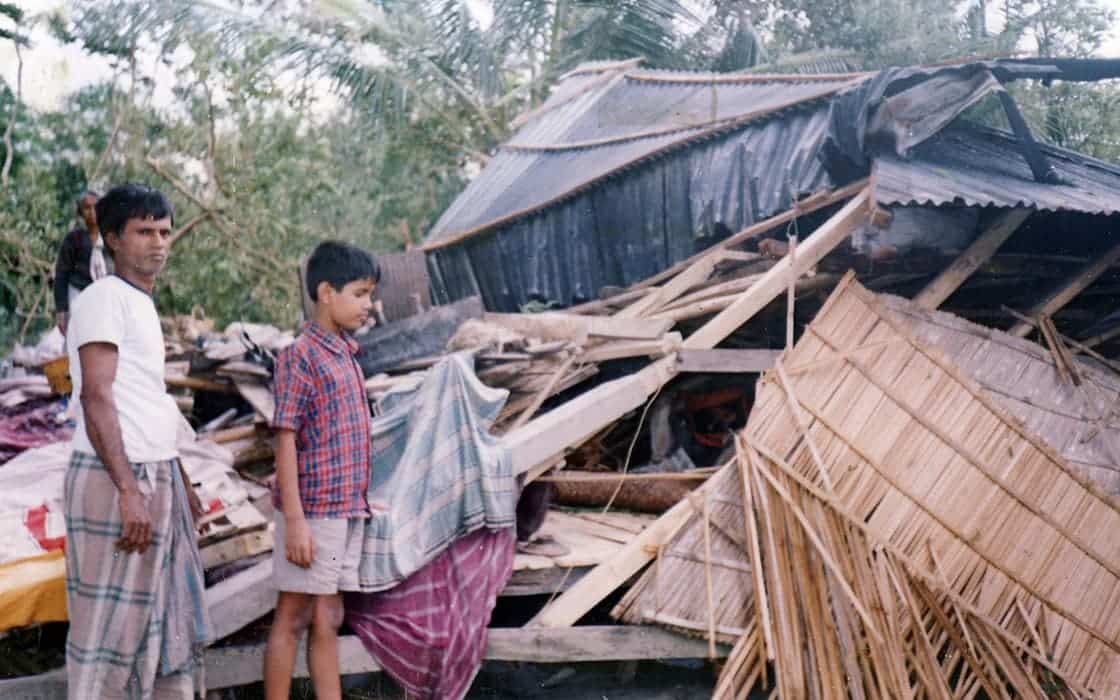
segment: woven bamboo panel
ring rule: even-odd
[[[879,296],[897,321],[908,328],[919,341],[936,346],[950,362],[983,387],[988,394],[1062,455],[1070,465],[1112,494],[1120,493],[1120,379],[1115,372],[1081,356],[1078,366],[1083,382],[1080,386],[1062,381],[1048,351],[1036,343],[981,326],[942,312],[922,309],[899,297]]]
[[[744,697],[772,658],[781,697],[974,697],[1120,697],[1120,514],[1115,503],[954,364],[900,309],[905,302],[877,298],[848,277],[842,282],[798,343],[761,382],[736,465],[715,476],[711,499],[749,504],[739,511],[740,556],[752,571],[720,571],[705,562],[704,524],[698,515],[667,549],[686,544],[702,559],[700,576],[669,558],[661,563],[660,579],[690,579],[672,601],[649,602],[654,566],[616,611],[635,623],[650,606],[669,617],[690,616],[690,626],[714,619],[717,626],[734,619],[733,611],[708,612],[705,587],[732,597],[736,582],[743,608],[758,618],[740,639],[725,670],[717,697]],[[1039,371],[1032,360],[1016,376]]]

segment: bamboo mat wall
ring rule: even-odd
[[[686,619],[676,627],[715,637],[725,624],[743,629],[717,690],[718,697],[743,697],[767,669],[762,660],[771,658],[782,698],[919,697],[1120,697],[1120,512],[1113,501],[955,366],[899,312],[905,302],[878,298],[847,277],[778,368],[762,378],[748,427],[740,437],[740,458],[714,478],[709,505],[697,513],[615,611],[629,622]],[[742,567],[715,566],[716,559],[735,560],[715,542],[737,546]],[[701,562],[672,556],[678,548]],[[667,590],[664,581],[691,582]]]

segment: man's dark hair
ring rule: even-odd
[[[375,283],[380,281],[381,273],[380,265],[374,256],[361,248],[339,241],[328,240],[321,243],[315,248],[308,260],[306,278],[307,290],[311,299],[317,302],[317,290],[320,283],[327,282],[335,291],[340,290],[348,283],[359,280],[372,279]]]
[[[120,237],[128,220],[133,218],[144,219],[161,219],[167,217],[174,218],[172,205],[160,191],[140,183],[127,183],[114,187],[98,200],[95,208],[98,225],[103,233],[112,232]]]
[[[100,196],[95,190],[85,190],[75,199],[75,212],[77,216],[81,216],[81,209],[82,201],[87,197],[91,196],[95,198],[96,201]]]

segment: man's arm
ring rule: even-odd
[[[277,429],[275,440],[276,477],[286,528],[286,557],[294,564],[304,567],[310,567],[315,555],[314,543],[302,507],[298,485],[298,471],[295,432],[289,429]]]
[[[85,344],[78,349],[82,380],[81,401],[87,434],[100,460],[105,466],[111,479],[118,490],[122,525],[122,537],[117,543],[117,547],[127,552],[143,552],[151,542],[151,520],[144,500],[125,453],[117,409],[112,394],[112,387],[118,364],[118,348],[110,343],[96,342]]]

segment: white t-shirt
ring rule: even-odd
[[[150,462],[171,459],[177,456],[176,432],[181,419],[177,406],[166,390],[164,374],[165,351],[162,331],[157,311],[150,296],[117,276],[108,276],[91,284],[78,296],[71,308],[67,338],[77,429],[73,438],[73,449],[96,455],[88,436],[81,404],[82,376],[78,350],[83,345],[94,342],[106,342],[118,348],[118,364],[111,392],[117,409],[126,454],[130,462]]]

